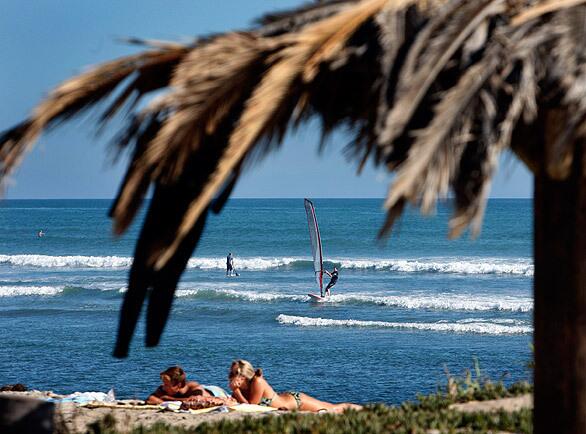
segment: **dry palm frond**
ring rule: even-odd
[[[296,31],[307,25],[331,16],[337,13],[356,2],[356,0],[332,0],[328,1],[311,3],[304,7],[292,11],[288,11],[280,13],[272,13],[264,16],[256,21],[263,26],[259,30],[263,36],[276,36],[285,33]]]
[[[265,16],[251,31],[218,35],[186,46],[137,40],[155,49],[106,64],[65,83],[35,110],[32,117],[0,137],[0,178],[5,178],[41,131],[95,104],[126,83],[102,115],[104,123],[122,109],[135,110],[137,100],[150,91],[168,87],[168,91],[135,115],[118,139],[119,147],[133,146],[133,155],[112,211],[116,233],[126,230],[151,184],[155,191],[137,245],[121,319],[115,355],[125,355],[146,295],[151,291],[147,317],[147,345],[156,345],[164,328],[178,279],[203,230],[208,210],[220,212],[247,162],[278,147],[287,129],[313,116],[320,118],[324,136],[340,125],[352,132],[350,151],[362,166],[368,158],[398,173],[385,202],[387,217],[379,235],[386,236],[408,203],[419,205],[424,213],[433,211],[437,199],[454,194],[455,213],[449,224],[452,237],[469,228],[478,233],[490,185],[501,151],[511,148],[533,170],[543,167],[558,180],[566,177],[575,138],[586,135],[586,97],[585,0],[332,0],[313,3],[293,11]],[[544,152],[529,145],[542,131],[543,122],[557,123],[559,133]],[[549,164],[538,163],[547,157]]]
[[[195,153],[205,154],[218,151],[215,146],[211,151],[206,144],[221,124],[223,128],[231,129],[230,123],[225,122],[236,106],[241,107],[264,68],[259,54],[270,47],[262,47],[255,43],[256,38],[247,34],[232,34],[217,39],[192,51],[177,68],[171,84],[173,91],[152,102],[139,117],[160,119],[159,126],[144,142],[144,149],[132,161],[133,170],[125,179],[112,212],[116,222],[116,232],[120,233],[125,230],[133,215],[133,208],[128,206],[140,191],[153,180],[163,183],[174,182],[185,170]],[[132,124],[127,133],[136,140],[142,139]]]
[[[450,8],[436,18],[432,19],[425,29],[430,31],[422,31],[410,51],[397,85],[397,98],[394,108],[388,115],[384,133],[381,138],[381,147],[390,143],[400,135],[431,86],[454,54],[464,43],[469,36],[486,20],[504,10],[504,0],[487,0],[477,2],[453,1]],[[450,20],[455,14],[459,19]]]
[[[15,128],[7,131],[0,136],[0,179],[5,180],[30,146],[44,130],[55,126],[59,123],[79,114],[107,97],[127,78],[136,75],[134,79],[104,114],[105,120],[114,114],[132,94],[136,94],[135,103],[143,95],[151,91],[167,85],[173,68],[188,51],[188,47],[178,46],[146,52],[103,64],[67,81],[52,91],[48,98],[35,109],[30,119]]]
[[[545,14],[553,12],[559,12],[565,9],[584,4],[584,0],[549,0],[540,2],[528,8],[511,19],[511,26],[518,26],[528,21],[539,17]]]
[[[342,48],[347,40],[365,20],[369,19],[384,6],[387,0],[368,0],[351,9],[302,29],[294,38],[284,37],[283,47],[266,60],[272,64],[246,104],[222,157],[217,163],[217,167],[199,196],[191,205],[173,244],[157,261],[156,267],[161,268],[171,259],[184,237],[190,231],[235,167],[243,160],[250,149],[262,135],[273,129],[273,125],[282,122],[287,123],[292,113],[282,116],[281,107],[290,105],[286,101],[299,96],[293,87],[299,82],[307,82],[315,77],[317,65],[330,59]],[[401,3],[407,4],[411,0],[405,0]]]
[[[402,197],[415,200],[417,184],[421,181],[421,176],[424,171],[429,171],[431,159],[437,154],[438,148],[441,144],[448,142],[448,134],[455,128],[455,123],[460,121],[468,108],[472,99],[477,98],[482,87],[500,64],[502,59],[498,56],[500,46],[493,49],[488,49],[482,61],[468,68],[458,83],[444,95],[434,112],[433,120],[426,129],[418,133],[415,141],[411,147],[407,161],[402,165],[395,183],[386,203],[386,207],[392,207],[397,200]],[[414,88],[418,89],[420,85],[416,78]],[[421,99],[415,96],[410,99]]]

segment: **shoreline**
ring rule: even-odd
[[[261,418],[280,417],[286,415],[315,416],[319,418],[326,415],[304,412],[272,411],[251,413],[234,411],[199,413],[163,411],[157,407],[144,405],[144,401],[132,400],[118,400],[114,403],[78,404],[71,402],[54,402],[52,406],[45,406],[44,414],[52,414],[53,432],[74,434],[88,432],[88,427],[92,425],[102,427],[107,426],[114,432],[126,433],[140,427],[148,429],[156,425],[166,425],[173,428],[191,430],[204,423],[226,423],[235,422],[248,417],[256,419]],[[473,401],[451,404],[446,410],[461,413],[509,413],[522,412],[533,408],[532,394],[526,393],[518,396],[502,398],[483,401]],[[42,391],[33,390],[24,392],[0,392],[0,401],[6,396],[25,405],[32,405],[36,402],[38,406],[43,406],[39,401],[49,398],[58,398],[64,396],[48,391]],[[35,420],[34,410],[25,416],[29,420]],[[47,407],[52,409],[51,413],[46,412]],[[327,415],[337,417],[332,412]],[[435,410],[439,415],[442,410]],[[391,409],[400,407],[386,407]]]

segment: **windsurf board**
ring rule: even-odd
[[[310,297],[310,301],[319,302],[323,302],[327,299],[324,297],[322,297],[319,295],[311,293],[306,294]]]

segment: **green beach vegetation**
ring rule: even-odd
[[[228,433],[383,433],[387,432],[406,433],[416,433],[437,430],[441,432],[475,432],[504,431],[520,433],[533,433],[532,410],[527,409],[511,412],[501,410],[496,412],[462,412],[448,408],[454,402],[466,402],[464,399],[509,397],[529,392],[533,388],[525,383],[512,385],[509,389],[500,386],[475,388],[456,397],[440,393],[427,396],[419,396],[418,401],[413,403],[408,402],[396,407],[391,407],[380,404],[368,406],[362,411],[348,411],[343,414],[321,414],[291,413],[279,416],[257,417],[248,417],[237,420],[228,419],[213,423],[204,423],[194,428],[188,429],[160,423],[147,428],[136,427],[131,433],[149,434],[170,433],[180,434],[197,433],[205,434]],[[99,422],[88,427],[88,433],[97,434],[118,434],[114,417],[111,413]]]
[[[212,424],[204,423],[192,429],[188,429],[159,424],[146,428],[140,427],[133,430],[132,434],[161,434],[165,433],[178,434],[260,433],[404,433],[422,433],[431,431],[444,432],[473,433],[495,431],[502,431],[520,433],[532,433],[532,411],[527,409],[510,413],[502,411],[494,413],[463,413],[452,410],[426,411],[407,405],[396,408],[377,405],[360,412],[351,411],[341,415],[316,415],[295,413],[279,416],[260,418],[246,418],[239,420],[227,420]],[[115,434],[119,432],[115,429],[113,418],[109,416],[99,423],[88,428],[88,433],[97,434]]]

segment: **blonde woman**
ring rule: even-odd
[[[277,394],[263,376],[261,369],[255,370],[251,363],[245,360],[237,360],[232,363],[229,373],[229,384],[230,388],[233,392],[232,396],[240,403],[258,404],[282,409],[314,412],[325,411],[340,413],[347,409],[361,410],[362,406],[349,403],[334,404],[318,400],[304,393],[293,391],[282,392]]]

